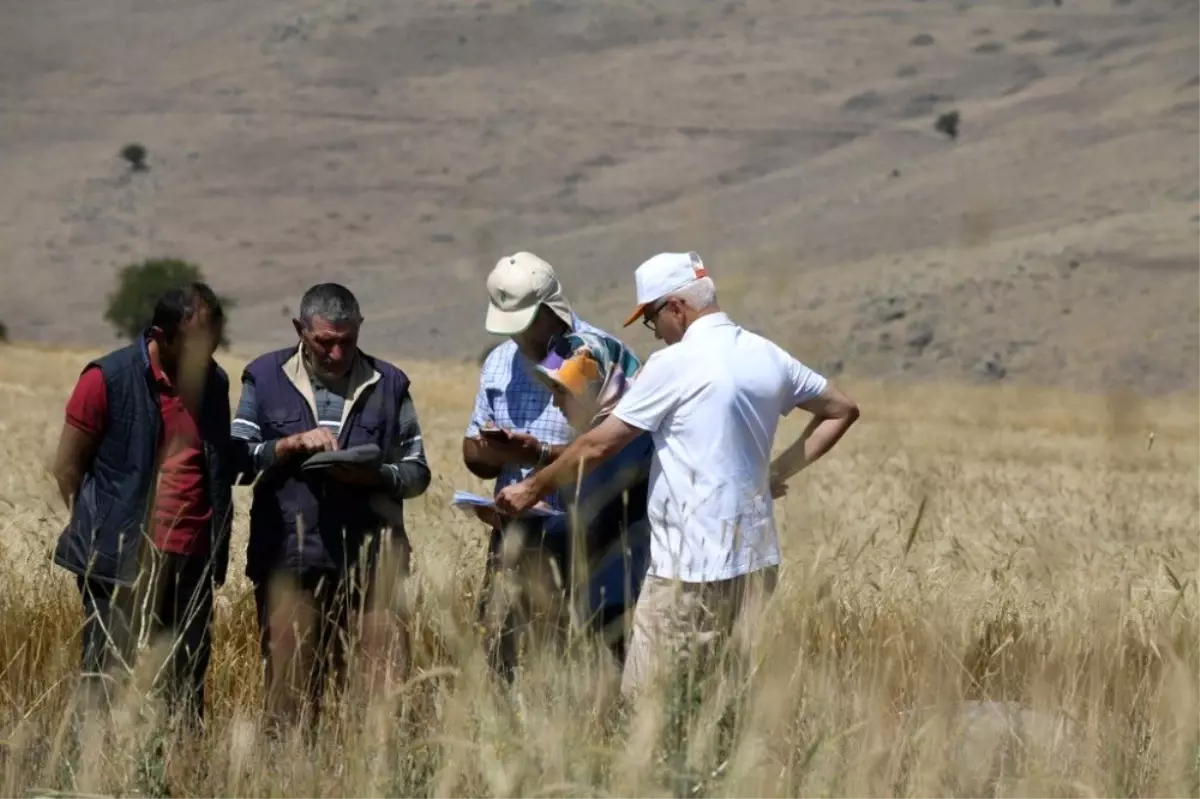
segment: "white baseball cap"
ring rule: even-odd
[[[494,335],[512,336],[521,333],[532,323],[540,306],[545,305],[569,326],[573,324],[573,313],[551,265],[534,254],[522,251],[500,259],[487,278],[487,287],[490,300],[485,325],[488,332]]]
[[[635,272],[637,306],[623,325],[627,327],[642,317],[647,306],[668,295],[679,290],[695,281],[708,276],[708,272],[697,252],[665,252],[656,255],[642,263]]]

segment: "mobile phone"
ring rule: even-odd
[[[486,438],[501,439],[507,439],[509,436],[508,431],[501,428],[480,428],[480,435]]]

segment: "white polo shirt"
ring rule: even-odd
[[[740,328],[723,312],[697,318],[678,343],[650,356],[613,413],[629,425],[651,432],[655,446],[648,511],[652,534],[649,575],[688,582],[707,582],[727,579],[780,563],[769,481],[771,451],[779,420],[799,404],[816,397],[827,385],[826,379],[765,338]]]

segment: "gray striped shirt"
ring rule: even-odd
[[[396,434],[391,447],[385,454],[385,461],[380,468],[390,495],[397,499],[408,499],[420,495],[428,487],[431,477],[425,454],[419,422],[411,396],[406,393],[399,410]],[[247,443],[256,471],[261,472],[269,467],[275,460],[275,440],[264,442],[257,421],[259,417],[254,384],[243,380],[241,396],[232,425],[232,437]],[[328,429],[336,436],[340,434],[342,413],[346,399],[344,390],[324,385],[311,371],[309,377],[312,384],[318,415],[318,425]]]

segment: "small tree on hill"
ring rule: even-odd
[[[132,143],[124,146],[120,153],[121,157],[127,162],[134,171],[145,171],[149,168],[146,163],[147,151],[143,145],[136,143]]]
[[[179,259],[160,258],[127,265],[119,271],[116,289],[109,295],[104,319],[112,326],[117,336],[133,340],[148,326],[153,317],[154,307],[159,296],[172,288],[193,282],[205,280],[197,265]],[[221,296],[220,300],[226,312],[234,306],[233,299]],[[223,349],[229,346],[229,340],[223,335],[220,344]]]

